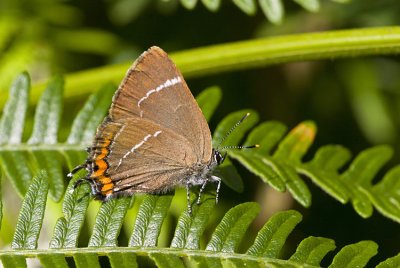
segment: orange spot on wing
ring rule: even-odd
[[[92,173],[91,177],[97,177],[102,176],[108,167],[107,163],[103,159],[99,159],[95,161],[95,165],[97,166],[97,170]]]
[[[114,184],[113,183],[109,183],[104,185],[103,185],[101,189],[101,192],[106,195],[111,194],[114,187]]]
[[[102,149],[101,147],[101,152],[97,157],[97,159],[102,159],[106,157],[108,153],[109,152],[107,148],[103,147]]]
[[[101,175],[98,179],[99,182],[104,185],[107,184],[113,183],[112,182],[112,180],[108,177],[102,176]]]
[[[103,144],[104,147],[108,147],[110,145],[111,141],[111,139],[107,138],[108,139],[104,139]]]

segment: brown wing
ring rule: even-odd
[[[128,118],[139,119],[145,119],[161,126],[187,139],[193,148],[198,160],[202,162],[209,162],[212,153],[211,134],[206,121],[202,113],[181,74],[172,61],[164,51],[157,47],[152,47],[140,56],[130,69],[115,95],[109,113],[110,118],[114,121],[124,120]]]
[[[119,129],[114,134],[113,140],[110,144],[107,158],[108,166],[107,173],[114,184],[113,192],[117,193],[121,191],[130,192],[156,192],[165,191],[177,185],[179,180],[183,179],[189,167],[192,167],[197,161],[197,157],[189,141],[180,135],[171,130],[153,122],[142,118],[131,118],[117,123],[109,123],[104,125],[104,128],[115,128],[114,125],[118,125]]]

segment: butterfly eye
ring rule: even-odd
[[[227,154],[226,152],[223,156],[219,151],[215,151],[214,156],[214,158],[216,162],[218,165],[222,164]]]

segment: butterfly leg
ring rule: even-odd
[[[190,200],[190,185],[192,185],[188,182],[189,183],[186,183],[187,198],[187,202],[188,210],[189,215],[192,215],[192,212]]]
[[[219,193],[220,189],[221,183],[221,178],[215,176],[211,176],[211,178],[213,182],[217,182],[216,195],[216,205],[218,202]]]
[[[202,185],[199,191],[198,199],[197,201],[197,205],[199,205],[201,200],[201,196],[204,191],[207,184],[209,180],[207,178]]]
[[[67,174],[67,177],[71,178],[73,177],[73,173],[74,174],[80,170],[81,169],[86,168],[86,163],[75,167],[71,172]]]

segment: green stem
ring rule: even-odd
[[[66,257],[72,256],[76,254],[90,253],[99,255],[100,256],[104,256],[110,253],[133,253],[139,256],[148,256],[155,253],[162,254],[166,256],[170,255],[180,257],[184,256],[187,257],[193,257],[212,258],[259,262],[262,263],[275,264],[281,267],[286,266],[292,267],[299,266],[307,268],[308,267],[316,267],[305,264],[299,264],[291,261],[244,254],[224,252],[217,252],[202,250],[194,250],[180,249],[149,247],[144,248],[136,247],[88,247],[84,248],[45,249],[29,250],[5,250],[0,252],[0,258],[7,256],[9,257],[20,256],[27,258],[36,258],[40,255],[46,255],[50,257],[53,255],[60,254]]]
[[[218,73],[262,67],[269,65],[291,62],[355,57],[369,55],[377,55],[398,54],[400,50],[400,27],[394,26],[392,27],[370,28],[312,33],[296,34],[228,43],[170,53],[170,55],[186,78],[199,77]],[[132,63],[125,63],[116,65],[110,65],[66,75],[66,81],[65,96],[72,97],[86,95],[96,90],[105,83],[111,81],[118,84]],[[42,82],[33,87],[31,101],[36,102],[43,86]]]

